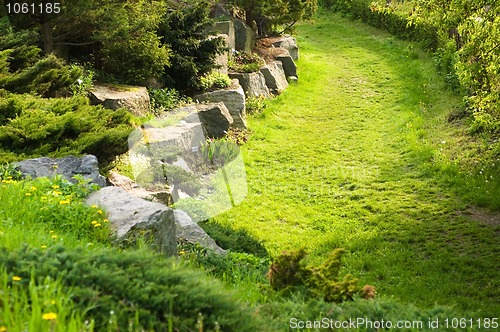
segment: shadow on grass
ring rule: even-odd
[[[252,254],[255,256],[264,258],[270,256],[263,244],[253,237],[245,230],[235,230],[229,227],[213,222],[204,221],[199,223],[199,226],[203,228],[212,239],[221,247],[234,252]]]

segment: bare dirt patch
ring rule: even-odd
[[[500,212],[492,212],[485,209],[480,208],[476,207],[471,207],[464,213],[466,214],[472,219],[476,220],[483,224],[491,226],[500,226]]]

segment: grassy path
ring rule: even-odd
[[[423,161],[428,161],[453,134],[444,119],[458,99],[445,91],[433,70],[432,62],[409,45],[371,28],[334,16],[319,18],[315,25],[300,26],[298,39],[302,58],[298,61],[300,82],[272,101],[264,113],[251,119],[250,125],[254,133],[245,150],[250,195],[240,206],[214,219],[217,223],[238,229],[244,229],[264,244],[272,255],[287,249],[308,248],[311,261],[319,261],[337,246],[347,249],[344,273],[352,273],[364,283],[374,284],[382,296],[390,296],[422,306],[439,304],[456,306],[458,310],[477,311],[484,317],[498,316],[500,294],[498,290],[498,228],[468,219],[460,213],[466,206],[443,185],[439,175],[421,166]]]

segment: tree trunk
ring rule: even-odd
[[[49,54],[54,52],[54,42],[51,23],[50,21],[44,21],[42,24],[42,33],[44,45],[44,52],[45,54]]]

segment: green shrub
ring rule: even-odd
[[[358,280],[347,274],[343,279],[339,279],[339,275],[341,264],[341,258],[345,251],[342,249],[335,249],[323,263],[318,267],[308,266],[304,266],[303,260],[306,256],[305,250],[301,249],[297,251],[285,251],[275,259],[271,265],[267,274],[271,287],[275,290],[289,290],[298,287],[306,286],[309,291],[328,302],[342,302],[348,300],[353,300],[355,295],[364,293],[363,295],[368,298],[373,298],[374,294],[374,288],[368,285],[364,287],[364,292],[357,284]]]
[[[128,148],[127,140],[132,128],[132,116],[125,110],[107,110],[100,106],[89,106],[87,98],[81,97],[44,99],[28,95],[19,95],[9,94],[0,90],[0,148],[7,156],[10,151],[20,156],[16,159],[27,157],[38,157],[43,155],[56,157],[71,154],[81,155],[86,153],[95,154],[103,166],[113,160],[115,156],[126,152]],[[1,163],[13,160],[0,160]]]
[[[254,53],[248,53],[237,51],[235,51],[233,55],[230,57],[228,65],[230,70],[237,72],[250,73],[259,71],[261,67],[265,65],[264,61],[261,57]]]
[[[212,25],[212,21],[209,16],[211,6],[209,1],[203,0],[198,2],[186,2],[180,3],[172,10],[168,11],[157,32],[164,43],[168,44],[172,52],[170,59],[170,66],[165,69],[163,77],[165,84],[187,94],[193,93],[201,91],[200,78],[211,71],[216,67],[215,60],[216,56],[224,51],[225,47],[223,38],[209,38],[208,28]]]
[[[222,89],[226,88],[230,86],[232,82],[228,75],[217,72],[215,72],[215,71],[203,76],[200,80],[201,86],[204,92],[205,91],[213,91],[218,89]]]
[[[185,104],[191,103],[192,102],[191,98],[181,95],[176,89],[170,88],[165,88],[161,89],[149,89],[149,94],[151,101],[151,106],[153,113],[158,115],[163,112],[172,110]]]
[[[260,95],[257,97],[252,96],[247,98],[246,99],[246,111],[250,114],[259,114],[263,112],[267,106],[267,99],[264,95]]]
[[[81,249],[69,249],[59,246],[45,250],[23,248],[11,251],[0,248],[0,264],[9,274],[18,276],[25,280],[29,280],[33,272],[36,281],[50,277],[61,281],[64,287],[71,288],[72,300],[77,311],[84,314],[84,319],[95,320],[95,331],[107,331],[111,320],[116,330],[193,331],[197,330],[248,331],[262,330],[261,322],[218,283],[202,274],[183,267],[173,261],[164,259],[145,251],[132,251],[118,252],[114,249],[87,252]]]

